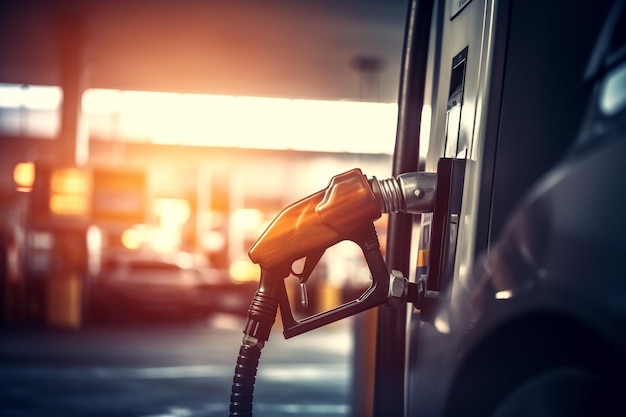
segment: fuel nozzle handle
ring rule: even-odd
[[[373,222],[381,216],[380,204],[374,194],[367,179],[358,168],[332,177],[328,187],[285,208],[269,226],[250,249],[249,256],[251,260],[267,270],[272,270],[287,262],[291,263],[310,254],[330,247],[354,234],[354,232]]]
[[[432,173],[416,172],[401,174],[396,177],[380,180],[373,177],[368,180],[359,168],[334,176],[330,182],[328,187],[285,208],[268,227],[249,251],[249,256],[252,261],[269,270],[286,262],[293,262],[309,255],[314,251],[324,250],[349,237],[359,230],[376,220],[384,213],[398,212],[413,213],[422,213],[432,211],[436,184],[436,174]]]

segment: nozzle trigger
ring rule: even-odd
[[[312,272],[319,261],[323,255],[326,249],[315,251],[306,256],[305,263],[302,272],[296,274],[292,268],[291,274],[299,278],[301,284],[306,283]]]
[[[306,308],[309,304],[308,299],[308,295],[306,287],[306,283],[315,267],[323,255],[326,249],[321,250],[315,251],[306,256],[305,263],[303,269],[301,273],[295,273],[292,268],[291,274],[299,278],[299,282],[301,299],[301,305]]]
[[[301,301],[301,305],[306,308],[309,304],[307,291],[306,284],[305,282],[300,281],[300,289]]]

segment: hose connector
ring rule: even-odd
[[[382,214],[387,213],[402,212],[414,214],[433,212],[434,206],[437,178],[437,173],[415,172],[401,174],[396,177],[380,180],[375,177],[369,180],[372,191],[375,196]]]

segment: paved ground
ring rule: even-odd
[[[0,331],[0,414],[5,417],[76,416],[105,417],[228,416],[231,381],[242,334],[244,319],[227,316],[219,316],[209,320],[179,323],[145,323],[110,326],[91,326],[78,331],[44,330],[25,329]],[[345,416],[350,414],[349,401],[350,359],[352,340],[349,321],[327,329],[321,329],[285,341],[279,330],[273,333],[262,354],[255,391],[254,416]]]

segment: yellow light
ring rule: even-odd
[[[231,263],[229,270],[231,276],[235,281],[240,282],[246,282],[258,280],[260,276],[260,271],[259,266],[247,260],[239,260]]]
[[[82,108],[86,113],[110,115],[119,112],[121,97],[121,91],[108,89],[87,89],[82,96],[81,102]]]
[[[161,226],[167,228],[172,228],[179,227],[185,223],[190,218],[191,210],[189,202],[183,199],[171,198],[159,198],[154,201],[153,208],[153,212],[160,217]]]
[[[49,203],[51,213],[60,215],[77,216],[87,215],[88,205],[86,198],[80,195],[62,194],[52,194]]]
[[[89,207],[90,178],[88,172],[77,169],[59,169],[53,171],[51,177],[49,206],[52,214],[74,216],[84,216],[88,214]]]
[[[123,246],[127,248],[132,250],[139,249],[143,243],[143,239],[141,234],[138,230],[134,229],[127,229],[122,233],[121,240]]]
[[[14,169],[13,173],[13,177],[15,182],[17,186],[17,190],[21,192],[30,192],[34,183],[35,179],[35,167],[33,162],[23,162],[17,164]]]
[[[395,136],[398,103],[361,102],[215,95],[119,90],[89,89],[83,96],[82,106],[87,117],[117,114],[120,120],[115,126],[98,123],[91,125],[93,135],[112,136],[117,129],[123,137],[148,138],[152,143],[274,149],[289,149],[336,152],[375,153],[390,154],[394,151],[383,138]],[[423,123],[431,121],[425,108]]]
[[[179,248],[181,240],[181,234],[179,229],[171,229],[160,227],[154,227],[149,230],[148,238],[146,242],[153,251],[165,253],[174,251]]]
[[[238,209],[233,211],[231,215],[232,219],[232,224],[241,229],[256,230],[263,221],[263,213],[257,209],[248,208],[246,209]]]

